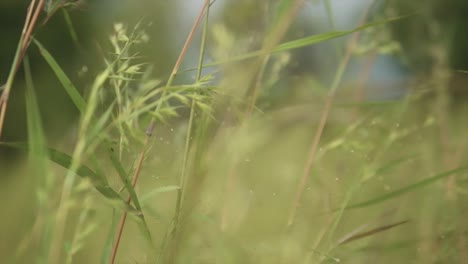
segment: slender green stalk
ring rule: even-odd
[[[183,161],[180,180],[180,187],[177,198],[175,216],[175,228],[177,228],[184,198],[185,188],[187,181],[187,172],[189,152],[191,147],[191,140],[194,120],[194,116],[196,111],[196,100],[192,99],[190,110],[190,114],[186,134],[184,148]],[[196,76],[196,82],[199,82],[201,77],[201,72],[203,67],[203,63],[206,47],[206,41],[208,25],[209,13],[209,7],[206,8],[205,18],[202,35],[198,65]]]
[[[172,251],[171,258],[173,258],[177,252],[178,244],[178,240],[179,232],[178,234],[180,220],[182,212],[185,195],[187,187],[188,167],[189,153],[191,148],[192,142],[192,133],[196,108],[196,102],[194,98],[191,101],[190,113],[186,132],[182,165],[182,168],[179,183],[180,188],[178,189],[177,196],[174,218],[173,229],[171,232],[175,247]],[[206,9],[200,49],[197,73],[196,74],[196,82],[200,81],[202,69],[206,46],[206,41],[208,25],[209,13],[209,4]]]

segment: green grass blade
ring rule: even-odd
[[[392,192],[367,201],[361,202],[347,207],[344,209],[350,209],[361,208],[371,206],[388,200],[399,196],[414,190],[424,187],[444,178],[457,173],[467,170],[468,166],[464,166],[456,169],[444,172],[431,177],[420,181]]]
[[[91,169],[85,165],[80,165],[78,169],[76,170],[76,174],[81,177],[85,177],[91,179],[92,183],[96,190],[109,200],[118,202],[119,207],[123,207],[123,209],[137,216],[141,213],[133,207],[127,204],[123,198],[113,189],[109,185],[107,179],[102,175],[96,173]],[[49,153],[51,161],[65,168],[69,168],[72,162],[72,157],[64,153],[54,149],[48,148]]]
[[[113,202],[117,202],[116,205],[121,208],[133,214],[138,216],[140,212],[131,206],[127,204],[119,194],[109,186],[106,178],[94,172],[92,169],[85,165],[80,165],[76,171],[76,174],[81,177],[90,179],[93,185],[98,192],[106,198]],[[50,160],[55,163],[67,169],[69,168],[72,162],[72,157],[60,151],[51,148],[47,148],[48,155]],[[28,150],[28,145],[25,143],[12,143],[0,142],[0,145],[24,150]]]
[[[299,48],[315,44],[329,40],[345,36],[365,29],[374,27],[396,21],[408,17],[406,16],[398,16],[400,17],[391,18],[369,23],[355,28],[351,30],[339,31],[332,31],[314,35],[306,37],[296,40],[286,42],[275,47],[273,51],[278,52],[290,50]]]
[[[36,158],[42,159],[43,161],[47,160],[47,152],[44,134],[43,131],[42,124],[39,107],[37,101],[29,65],[29,61],[28,56],[25,56],[24,61],[26,88],[25,98],[26,102],[26,115],[27,119],[28,141],[28,148],[29,152],[34,154],[35,160],[37,160]],[[42,163],[37,165],[41,168],[40,173],[45,173],[46,164]]]
[[[101,264],[108,264],[108,260],[111,253],[112,247],[116,226],[116,222],[114,221],[114,217],[112,217],[112,219],[110,227],[106,237],[106,241],[105,241],[101,256],[100,261]]]
[[[65,73],[61,68],[53,57],[45,48],[40,42],[33,38],[33,41],[39,49],[40,53],[49,65],[61,83],[63,87],[73,102],[80,112],[83,112],[85,105],[85,101],[77,89]]]
[[[276,46],[272,51],[273,53],[286,51],[304,47],[330,40],[345,36],[365,29],[370,28],[400,20],[408,17],[411,15],[402,15],[404,16],[393,17],[395,18],[384,19],[376,22],[372,22],[358,27],[351,30],[339,31],[330,31],[325,33],[317,34],[299,39],[283,43]],[[263,51],[260,50],[241,55],[230,59],[225,61],[215,62],[203,65],[204,68],[209,67],[216,66],[228,63],[240,61],[256,57],[263,54]],[[189,70],[195,70],[194,68]]]
[[[409,154],[411,155],[406,155],[402,157],[392,160],[389,162],[388,162],[383,166],[382,166],[376,170],[375,174],[379,174],[384,173],[405,162],[411,161],[415,159],[415,158],[419,156],[416,154]]]
[[[92,169],[85,165],[80,165],[75,173],[79,176],[84,178],[85,177],[91,179],[92,183],[95,185],[108,185],[107,179],[101,175],[95,173]],[[65,168],[69,168],[71,166],[72,162],[72,157],[60,151],[50,148],[48,150],[50,155],[50,159],[57,164]]]
[[[128,192],[136,208],[140,213],[138,216],[138,222],[141,232],[142,230],[143,235],[151,245],[153,243],[152,241],[151,234],[145,219],[141,206],[136,193],[130,181],[129,180],[128,173],[126,173],[123,167],[113,151],[110,151],[110,157],[112,164],[117,172],[120,178]]]
[[[100,115],[100,118],[91,125],[87,136],[89,144],[95,140],[96,139],[102,138],[106,131],[106,126],[111,118],[111,116],[113,109],[114,103],[112,103],[104,113]]]
[[[81,45],[80,45],[76,31],[68,11],[64,8],[61,9],[65,22],[67,26],[71,38],[74,44],[78,50],[81,50]]]
[[[51,234],[50,226],[54,225],[50,218],[44,217],[50,206],[50,195],[53,187],[54,177],[48,166],[49,157],[46,145],[46,141],[43,129],[39,106],[35,92],[34,83],[32,78],[28,56],[25,56],[23,62],[26,85],[25,97],[26,105],[27,133],[28,139],[27,146],[31,167],[34,171],[34,178],[38,178],[36,189],[36,197],[39,206],[36,214],[37,218],[46,218],[45,222],[41,226],[42,231],[40,234],[40,245],[38,255],[46,257],[49,251]],[[18,258],[26,252],[18,248],[14,258]],[[17,260],[13,262],[19,262]]]
[[[167,192],[178,190],[180,189],[180,186],[172,185],[168,186],[166,186],[155,189],[143,195],[142,194],[141,201],[142,203],[156,195]]]
[[[137,196],[135,191],[128,178],[128,174],[124,169],[113,151],[112,149],[110,152],[110,157],[112,164],[117,172],[119,177],[123,183],[125,187],[129,193],[131,198],[137,209],[141,209],[141,207]]]

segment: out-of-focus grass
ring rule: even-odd
[[[467,173],[466,106],[448,103],[449,83],[440,75],[408,89],[408,94],[402,99],[389,102],[356,102],[354,93],[360,89],[337,90],[298,204],[295,200],[301,175],[306,169],[310,147],[319,128],[329,94],[311,77],[292,78],[280,70],[284,65],[263,52],[279,49],[286,52],[303,45],[353,32],[333,32],[281,45],[263,43],[265,50],[251,53],[232,43],[229,31],[218,31],[212,52],[221,60],[222,53],[254,57],[250,60],[220,65],[221,76],[215,82],[212,75],[201,76],[202,59],[195,82],[185,84],[167,85],[151,76],[151,66],[142,62],[133,47],[147,40],[140,23],[133,28],[117,23],[110,37],[110,52],[103,55],[105,63],[83,98],[44,46],[38,44],[42,54],[81,113],[76,135],[68,137],[61,152],[48,149],[41,125],[40,110],[36,103],[34,79],[26,60],[28,140],[26,144],[1,144],[26,150],[30,158],[7,172],[18,179],[6,184],[2,204],[5,216],[0,221],[1,243],[0,258],[8,262],[73,263],[107,263],[120,216],[125,211],[130,219],[124,228],[116,263],[464,263],[468,254],[466,217]],[[136,157],[142,149],[146,155],[135,189],[129,178],[137,167]],[[289,96],[276,98],[269,93],[274,85],[282,85],[281,78],[292,79],[284,89]],[[149,146],[144,144],[144,127],[152,117],[157,120]],[[251,90],[259,89],[259,99],[263,104],[248,111]],[[132,204],[123,207],[127,194],[131,197]],[[259,65],[253,55],[265,56]],[[338,70],[336,83],[342,80]]]

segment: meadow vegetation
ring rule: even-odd
[[[269,19],[262,30],[255,28],[256,40],[209,19],[210,1],[205,1],[190,32],[185,43],[169,76],[154,76],[158,64],[140,55],[139,47],[157,41],[148,36],[149,21],[145,18],[134,23],[117,20],[100,46],[99,66],[82,70],[90,79],[85,87],[77,87],[59,61],[34,33],[37,25],[60,12],[66,13],[76,2],[49,1],[46,7],[32,1],[14,61],[0,100],[0,134],[12,102],[9,97],[19,75],[23,75],[27,138],[23,141],[9,141],[1,137],[0,148],[18,154],[15,166],[2,162],[2,200],[0,259],[3,263],[466,263],[468,259],[467,197],[468,193],[467,122],[468,105],[452,97],[452,70],[448,65],[443,46],[435,46],[435,62],[424,77],[408,80],[405,94],[394,100],[367,100],[365,94],[372,88],[368,83],[369,67],[360,68],[358,82],[344,82],[344,74],[352,57],[366,58],[371,64],[374,54],[398,51],[398,42],[388,37],[389,26],[419,14],[412,12],[398,14],[382,12],[372,17],[366,10],[354,30],[335,30],[291,40],[284,39],[303,1],[281,0],[265,10]],[[45,131],[41,116],[47,105],[37,103],[39,90],[28,53],[31,49],[40,54],[34,59],[44,61],[75,108],[77,116],[59,138],[50,138]],[[297,49],[337,39],[345,39],[345,46],[336,45],[338,59],[329,84],[310,74],[295,74],[287,68],[295,63]],[[191,68],[180,68],[189,46],[200,46],[198,63]],[[69,34],[78,40],[68,15]],[[375,41],[365,46],[362,39]]]

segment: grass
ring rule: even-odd
[[[387,24],[404,19],[405,15],[368,23],[366,11],[355,29],[347,31],[332,31],[291,41],[282,41],[302,2],[282,0],[258,48],[254,50],[234,44],[232,40],[241,37],[220,26],[212,38],[207,37],[212,25],[209,19],[209,9],[213,3],[205,1],[167,81],[162,81],[152,76],[153,66],[138,53],[139,45],[152,41],[145,32],[145,19],[132,26],[116,22],[107,44],[102,44],[102,66],[84,92],[80,91],[40,39],[32,35],[35,23],[26,22],[15,60],[2,99],[2,127],[8,99],[18,67],[22,62],[26,87],[25,94],[28,137],[26,142],[0,142],[1,147],[25,151],[29,156],[17,170],[9,173],[20,179],[3,191],[4,216],[0,230],[5,234],[0,257],[9,263],[37,262],[42,263],[361,263],[464,263],[468,256],[466,216],[467,160],[466,122],[462,122],[467,109],[450,101],[448,75],[450,71],[441,62],[434,67],[434,77],[409,88],[405,98],[389,102],[357,102],[368,79],[370,66],[363,67],[357,87],[346,90],[343,75],[357,47],[361,31],[384,29]],[[74,133],[61,147],[52,147],[44,131],[37,90],[26,49],[37,48],[80,114]],[[296,49],[341,37],[351,35],[342,53],[337,45],[337,54],[343,54],[329,88],[306,75],[287,85],[288,95],[274,103],[273,86],[285,79],[292,80],[280,55],[287,56]],[[175,77],[192,71],[178,69],[200,26],[202,37],[194,81],[180,83]],[[69,15],[64,15],[75,44],[79,42]],[[370,65],[380,47],[374,47],[360,56],[368,56]],[[210,73],[204,75],[202,69],[217,66],[221,76]],[[214,54],[214,63],[204,63],[206,53]],[[45,21],[63,6],[54,4]],[[15,223],[13,219],[21,219],[19,228],[11,228]],[[332,11],[328,2],[327,12],[331,17]]]

